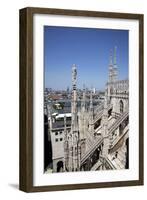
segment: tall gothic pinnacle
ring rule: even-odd
[[[114,75],[114,81],[116,81],[118,77],[117,63],[117,58],[116,60],[117,54],[116,56],[117,52],[116,53],[117,49],[117,46],[115,46],[114,49],[114,59],[113,63]]]
[[[110,53],[110,59],[109,63],[110,61],[109,66],[109,82],[115,82],[117,79],[118,74],[117,67],[117,58],[116,60],[117,55],[116,57],[117,45],[116,47],[115,45],[114,50],[113,52],[111,48]]]
[[[91,87],[90,98],[90,109],[93,109],[93,100],[92,89]]]
[[[64,127],[66,130],[66,113],[64,116]]]
[[[117,50],[117,46],[115,46],[114,49],[114,54],[113,63],[116,68],[117,62],[116,56]]]
[[[83,84],[83,92],[81,104],[81,110],[84,112],[86,108],[86,99],[85,88],[85,84]]]
[[[110,61],[109,66],[112,66],[113,64],[113,60],[112,49],[110,51]]]
[[[109,65],[109,82],[112,82],[113,70],[113,53],[111,48],[110,52],[110,56]]]

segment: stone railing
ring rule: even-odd
[[[128,111],[126,112],[119,117],[112,125],[108,130],[109,135],[119,127],[119,126],[129,115]]]
[[[83,156],[81,159],[81,164],[82,164],[86,161],[87,157],[88,159],[89,157],[98,147],[103,141],[103,140],[102,136],[101,138],[97,139],[93,144],[87,151]]]
[[[104,107],[104,103],[103,103],[99,105],[94,108],[94,113],[95,115],[101,111],[102,111]]]
[[[127,126],[124,132],[119,136],[115,138],[112,144],[109,149],[109,152],[112,153],[114,152],[122,146],[124,142],[125,138],[126,135],[127,137],[128,131],[128,126]]]

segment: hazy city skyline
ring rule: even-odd
[[[91,86],[99,90],[103,90],[108,79],[108,69],[110,53],[110,50],[117,46],[117,63],[118,67],[119,79],[124,79],[128,78],[128,30],[114,30],[106,29],[82,28],[60,27],[56,27],[44,26],[44,61],[45,83],[45,88],[51,88],[55,90],[66,90],[68,86],[71,89],[71,72],[72,64],[76,63],[77,67],[77,87],[82,89],[84,83],[89,89]]]

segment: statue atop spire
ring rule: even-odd
[[[73,64],[72,67],[72,86],[73,88],[71,89],[76,90],[75,86],[76,88],[77,75],[77,69],[75,64]]]

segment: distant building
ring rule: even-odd
[[[96,92],[96,88],[93,88],[93,94],[97,93]]]

